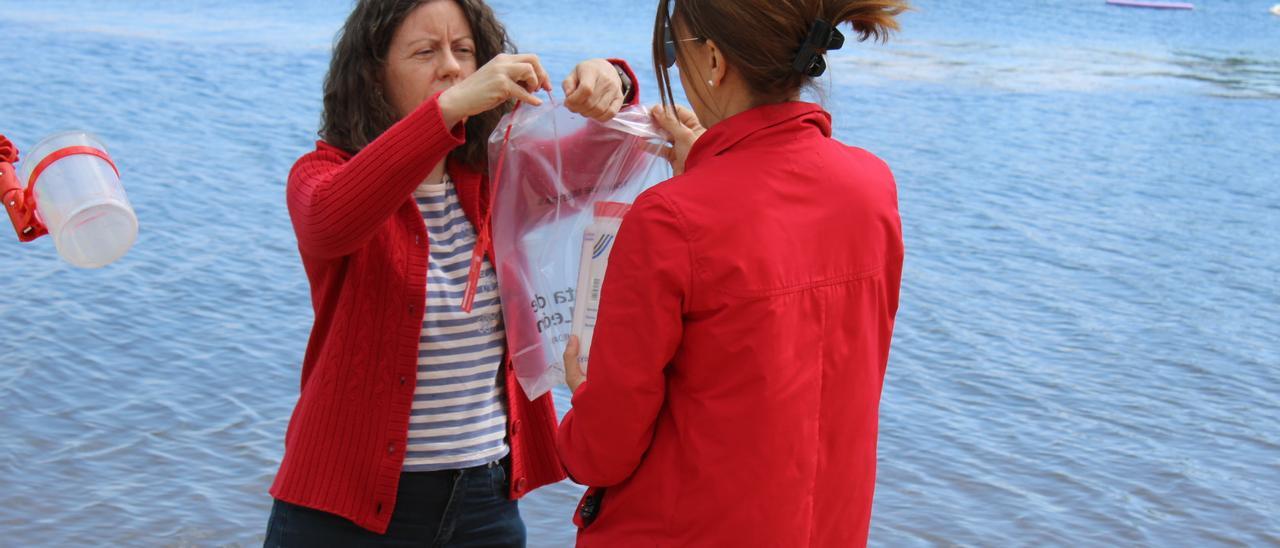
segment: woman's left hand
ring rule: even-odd
[[[566,383],[572,393],[576,392],[579,386],[584,382],[586,377],[579,363],[580,344],[577,336],[571,336],[563,356],[564,360],[564,367],[566,379]]]
[[[562,83],[566,98],[565,105],[572,112],[603,122],[610,120],[620,111],[625,102],[623,83],[618,71],[611,62],[605,59],[592,59],[578,64],[571,75]]]
[[[672,109],[659,105],[655,105],[651,112],[652,117],[657,124],[671,136],[670,147],[665,150],[665,155],[672,165],[674,174],[679,176],[685,172],[685,162],[694,144],[707,130],[701,124],[695,112],[678,104]]]

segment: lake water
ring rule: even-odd
[[[1203,0],[1191,13],[1114,8],[1098,0],[920,0],[891,45],[853,45],[835,54],[823,94],[841,139],[885,157],[898,175],[908,250],[901,313],[884,395],[878,488],[870,543],[877,546],[1280,545],[1280,120],[1280,18],[1266,13],[1273,0]],[[50,242],[0,242],[0,326],[0,545],[260,545],[270,501],[266,492],[280,459],[311,318],[307,287],[285,207],[283,182],[293,161],[312,146],[331,39],[350,7],[348,0],[290,1],[0,0],[0,130],[25,149],[53,131],[82,127],[103,136],[119,165],[142,226],[136,248],[104,271],[79,271],[59,261]],[[650,100],[656,98],[648,55],[652,5],[634,0],[493,1],[522,50],[540,54],[558,78],[583,57],[620,56],[633,60]],[[568,546],[578,489],[566,483],[540,490],[522,504],[533,546]]]

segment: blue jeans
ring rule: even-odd
[[[526,531],[518,509],[518,503],[507,499],[507,477],[503,466],[495,464],[451,471],[402,473],[399,485],[396,504],[387,534],[379,535],[359,527],[345,518],[277,500],[273,503],[264,548],[336,546],[341,547],[525,547]]]

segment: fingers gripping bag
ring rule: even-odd
[[[492,217],[490,228],[509,348],[517,378],[530,399],[538,398],[564,379],[563,354],[571,332],[581,340],[580,362],[585,366],[607,258],[623,216],[640,193],[673,175],[665,156],[666,134],[652,122],[648,109],[642,106],[625,107],[612,121],[602,123],[579,116],[548,100],[540,106],[522,104],[504,118],[489,141]]]

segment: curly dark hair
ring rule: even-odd
[[[324,84],[324,108],[319,135],[325,142],[353,154],[357,153],[398,121],[398,115],[382,93],[384,69],[391,42],[396,31],[411,12],[419,6],[434,1],[457,1],[470,24],[475,42],[477,67],[482,66],[500,54],[517,52],[503,25],[498,21],[492,9],[482,0],[359,0],[335,40],[332,59]],[[505,106],[467,119],[466,126],[466,144],[451,153],[450,158],[478,170],[485,170],[487,162],[487,139],[510,106]]]

